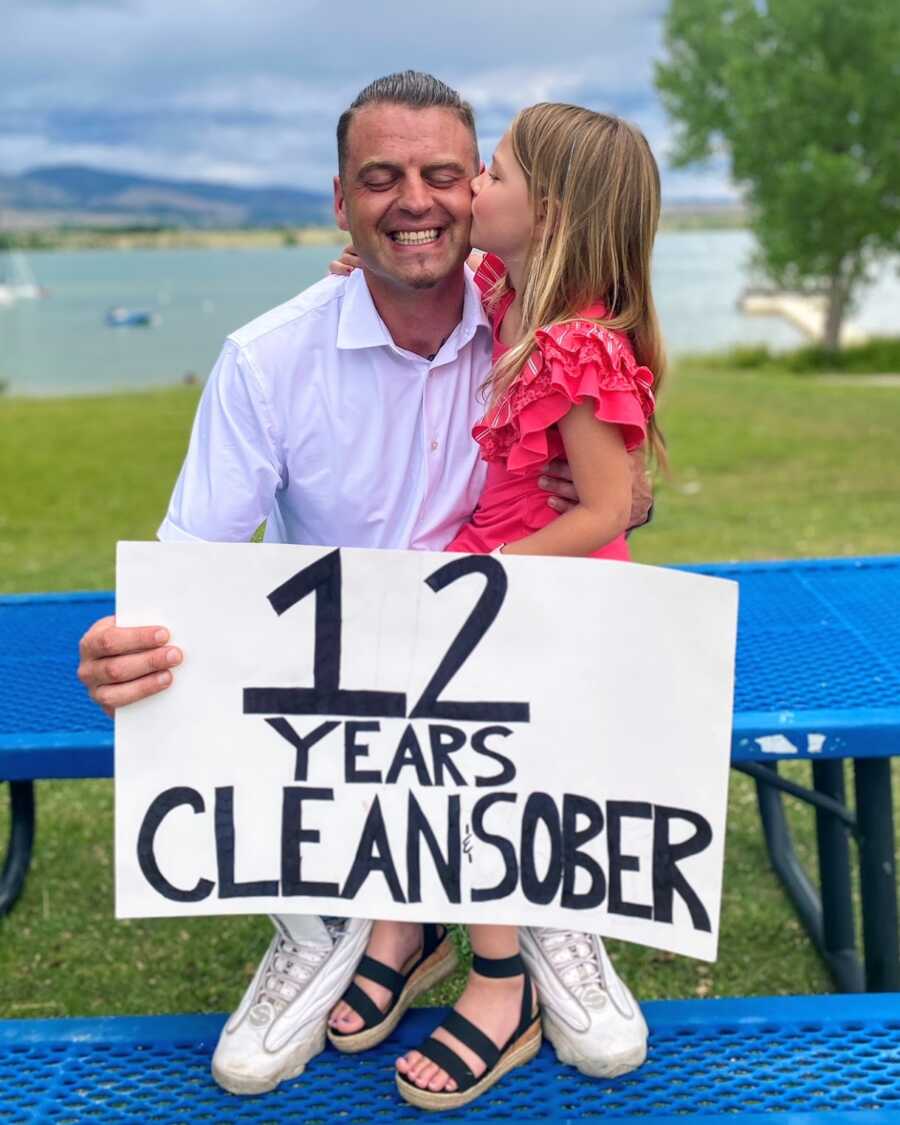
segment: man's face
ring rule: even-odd
[[[356,250],[368,271],[405,288],[421,289],[433,287],[460,268],[468,253],[471,215],[471,180],[478,170],[472,135],[453,110],[441,108],[415,109],[391,104],[373,104],[355,112],[348,131],[344,177],[335,177],[335,212],[340,229],[349,230]]]

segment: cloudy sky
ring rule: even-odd
[[[726,198],[734,196],[724,165],[674,172],[667,167],[666,153],[672,131],[653,88],[653,59],[661,54],[661,23],[667,0],[331,0],[4,0],[0,44],[0,175],[40,165],[70,163],[174,177],[329,190],[334,164],[334,127],[337,116],[363,85],[378,75],[409,67],[431,71],[458,88],[476,107],[483,153],[488,154],[517,108],[541,99],[572,101],[627,116],[645,131],[660,160],[668,200]]]

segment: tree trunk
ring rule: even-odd
[[[830,277],[827,298],[823,336],[823,346],[827,352],[836,352],[840,350],[840,341],[842,325],[849,301],[850,289],[849,283],[843,273],[839,272]]]

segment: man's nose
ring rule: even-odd
[[[410,213],[421,214],[429,210],[432,204],[432,195],[428,184],[419,175],[407,175],[404,179],[398,204]]]

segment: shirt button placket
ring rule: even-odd
[[[420,531],[434,488],[434,471],[432,459],[429,455],[425,462],[426,484],[422,502],[416,522],[417,531]],[[431,427],[429,404],[430,370],[426,376],[423,391],[422,418],[422,437],[427,440],[427,435]],[[429,453],[433,455],[438,447],[438,441],[433,437],[428,442]]]

